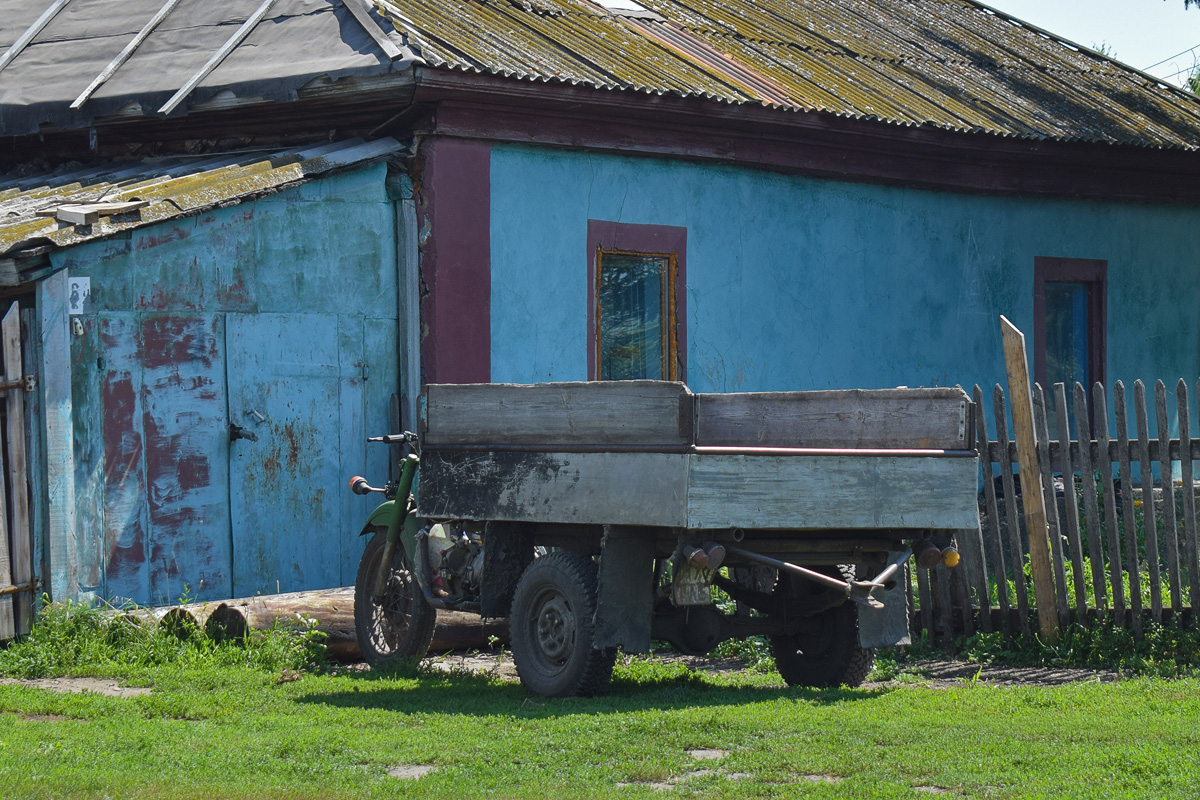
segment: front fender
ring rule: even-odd
[[[371,514],[360,532],[360,536],[369,534],[381,529],[386,530],[390,523],[395,504],[395,500],[388,500],[377,507]]]
[[[371,514],[360,532],[360,536],[374,533],[378,531],[386,533],[391,523],[394,512],[395,500],[389,500],[378,506]],[[414,514],[409,514],[405,520],[400,539],[410,563],[415,563],[415,535],[426,523]]]

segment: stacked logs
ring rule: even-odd
[[[349,662],[361,660],[361,651],[356,638],[354,620],[354,588],[299,592],[126,611],[121,613],[142,623],[182,631],[191,626],[202,629],[215,640],[242,640],[250,630],[266,630],[277,624],[314,625],[316,630],[325,634],[328,655],[340,661]],[[477,615],[461,612],[439,610],[430,653],[472,649],[488,649],[493,643],[508,644],[509,632],[506,620],[483,620]]]

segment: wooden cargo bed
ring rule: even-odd
[[[972,438],[972,405],[960,389],[901,389],[768,393],[694,394],[680,382],[632,381],[517,385],[430,385],[424,395],[419,513],[426,518],[597,525],[608,524],[698,529],[852,530],[857,529],[958,529],[975,527],[977,472]]]

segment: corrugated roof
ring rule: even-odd
[[[586,0],[377,0],[377,4],[432,67],[602,88],[697,97],[733,104],[758,104],[795,111],[818,111],[903,124],[1031,138],[1193,149],[1200,143],[1200,100],[1150,76],[970,0],[638,0],[650,13],[612,13]]]
[[[0,176],[0,255],[12,256],[19,251],[46,245],[67,246],[103,238],[132,229],[196,213],[303,182],[327,172],[360,165],[398,153],[403,147],[391,138],[368,142],[353,140],[275,152],[202,157],[176,157],[106,165],[25,177],[14,175]],[[92,224],[75,224],[62,220],[64,208],[78,212],[103,204],[135,203],[146,203],[140,207],[110,215],[102,215]]]
[[[377,17],[367,17],[367,0],[69,0],[39,28],[35,24],[57,5],[50,0],[5,0],[0,20],[0,133],[8,135],[36,134],[45,123],[65,129],[87,127],[94,118],[120,114],[153,115],[193,78],[199,81],[182,99],[195,106],[223,96],[223,102],[288,101],[313,80],[377,76],[409,70],[411,59],[403,59],[402,38],[393,32],[389,40]],[[29,34],[33,35],[24,46],[14,48]],[[356,18],[354,3],[367,22]],[[251,25],[259,9],[262,17]],[[227,47],[228,53],[213,61]]]

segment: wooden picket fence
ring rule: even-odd
[[[1048,523],[1054,587],[1045,596],[1053,596],[1060,626],[1099,620],[1142,636],[1146,621],[1194,626],[1194,609],[1200,608],[1200,568],[1193,461],[1200,458],[1200,439],[1191,437],[1191,403],[1187,381],[1180,380],[1174,389],[1179,438],[1150,438],[1147,392],[1141,380],[1133,383],[1132,429],[1125,385],[1118,380],[1112,393],[1115,437],[1110,430],[1106,388],[1096,383],[1089,398],[1084,386],[1075,384],[1069,404],[1065,385],[1054,384],[1052,416],[1059,436],[1050,439],[1047,399],[1041,386],[1034,384],[1033,401],[1038,464]],[[1016,445],[1009,433],[1005,391],[997,384],[991,401],[996,437],[989,436],[982,389],[974,387],[977,450],[980,454],[982,497],[980,530],[960,532],[957,543],[964,555],[959,569],[916,570],[918,611],[914,616],[914,631],[947,645],[959,634],[998,630],[1009,634],[1036,629],[1036,610],[1028,567],[1029,550],[1022,512],[1020,475],[1015,474]],[[1162,381],[1154,386],[1153,410],[1158,432],[1171,431],[1169,392]],[[1071,421],[1084,436],[1070,438]]]
[[[29,479],[28,475],[26,409],[33,399],[34,379],[25,374],[22,343],[22,314],[17,303],[13,302],[0,323],[0,416],[4,421],[0,435],[0,563],[0,642],[28,632],[32,623],[35,594]],[[32,314],[25,312],[27,327],[32,324]]]

